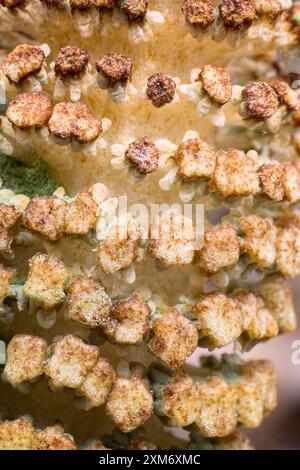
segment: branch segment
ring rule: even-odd
[[[225,436],[231,434],[239,423],[248,427],[255,427],[260,424],[264,416],[272,411],[276,405],[275,377],[272,365],[265,361],[242,362],[239,358],[225,357],[219,362],[213,358],[205,359],[196,378],[179,369],[175,371],[152,364],[148,375],[143,366],[135,363],[129,364],[118,376],[107,360],[101,357],[99,348],[88,344],[78,337],[71,335],[60,337],[53,342],[47,355],[45,341],[41,338],[29,335],[16,335],[7,346],[7,359],[2,378],[16,388],[23,390],[26,383],[35,381],[44,374],[49,378],[50,387],[54,390],[65,388],[73,390],[77,396],[82,397],[81,408],[88,409],[104,405],[107,414],[123,432],[128,433],[140,427],[151,417],[153,409],[153,392],[155,401],[155,411],[158,415],[167,417],[168,426],[185,427],[195,422],[204,437]]]
[[[43,28],[46,21],[50,19],[53,24],[54,28],[59,28],[63,22],[67,30],[75,28],[76,33],[81,35],[82,39],[89,39],[99,30],[99,22],[102,27],[120,30],[123,25],[127,24],[129,42],[133,44],[140,42],[138,37],[134,34],[139,27],[144,34],[141,39],[148,42],[160,31],[157,27],[166,22],[174,25],[174,17],[178,24],[178,30],[182,29],[185,34],[186,29],[178,17],[178,10],[172,11],[159,8],[160,11],[151,10],[147,0],[123,0],[116,2],[116,0],[70,0],[66,2],[59,0],[43,0],[39,2],[19,0],[2,0],[1,19],[9,25],[2,25],[2,31],[7,32],[10,25],[11,29],[27,33],[31,25],[36,38],[36,28]],[[182,4],[182,10],[189,32],[200,41],[205,35],[210,35],[215,40],[227,39],[232,42],[232,37],[238,39],[247,35],[249,40],[259,37],[260,29],[266,29],[271,37],[271,28],[287,35],[287,42],[293,44],[296,38],[297,30],[292,20],[293,16],[285,13],[292,5],[291,0],[263,0],[222,0],[216,9],[212,0],[185,0]]]
[[[5,420],[0,423],[0,450],[74,450],[78,449],[85,450],[156,450],[159,448],[145,436],[145,432],[141,429],[126,434],[117,429],[114,430],[111,435],[103,435],[101,439],[92,439],[82,444],[75,443],[73,436],[65,432],[62,424],[57,424],[40,429],[34,425],[31,418],[22,416],[14,420]],[[249,440],[241,433],[237,431],[232,435],[225,438],[211,439],[206,439],[200,436],[197,432],[194,431],[189,434],[191,440],[188,449],[235,450],[252,450],[253,448]]]
[[[162,303],[157,303],[153,312],[140,294],[136,292],[124,299],[110,299],[101,281],[84,275],[76,276],[71,280],[62,262],[51,256],[40,254],[31,259],[28,278],[23,288],[14,284],[15,273],[6,270],[0,266],[0,290],[3,302],[10,297],[22,298],[21,308],[24,308],[24,300],[20,288],[31,303],[31,307],[41,308],[46,316],[66,299],[66,316],[90,329],[100,328],[105,337],[112,343],[120,345],[139,345],[144,342],[148,345],[150,352],[159,358],[172,368],[177,368],[183,365],[196,349],[198,345],[212,349],[223,347],[235,341],[239,341],[244,349],[249,349],[260,341],[264,341],[281,333],[289,333],[296,328],[296,319],[290,287],[281,279],[277,277],[268,278],[254,290],[236,289],[229,295],[216,291],[200,295],[194,303],[179,304],[175,307],[170,307]],[[2,308],[5,311],[5,302]]]
[[[167,425],[177,427],[185,427],[195,423],[202,436],[207,437],[226,436],[234,432],[237,424],[247,427],[256,427],[260,425],[264,416],[268,415],[276,405],[276,383],[274,370],[272,364],[267,361],[256,361],[244,362],[234,356],[224,356],[221,361],[209,357],[204,359],[197,376],[193,377],[181,370],[174,372],[169,369],[154,365],[150,369],[150,374],[155,400],[154,404],[156,413],[160,416]]]

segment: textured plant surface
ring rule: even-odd
[[[2,365],[0,443],[1,449],[166,449],[171,447],[195,449],[252,449],[252,444],[237,428],[256,428],[277,405],[275,368],[268,360],[245,361],[242,354],[259,343],[296,330],[296,319],[289,280],[300,275],[300,154],[300,96],[293,62],[298,50],[300,4],[287,0],[183,0],[168,1],[152,0],[88,0],[80,1],[0,0],[0,361]],[[171,204],[201,209],[201,224]],[[168,206],[149,217],[152,206],[163,203]],[[119,214],[126,195],[127,207]]]

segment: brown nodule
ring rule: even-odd
[[[269,84],[262,82],[258,82],[254,83],[251,83],[244,88],[242,94],[242,98],[245,103],[245,108],[246,114],[250,117],[260,120],[264,121],[270,118],[276,111],[278,107],[278,99],[276,94]]]
[[[37,127],[41,127],[47,123],[51,115],[53,106],[51,97],[47,93],[41,92],[25,92],[17,95],[15,99],[11,101],[6,111],[6,115],[10,122],[11,122],[18,127],[22,128]]]
[[[110,53],[103,56],[100,60],[96,61],[96,67],[97,71],[103,75],[109,82],[112,85],[119,83],[125,84],[131,77],[132,73],[133,62],[130,58],[118,53]]]
[[[255,19],[256,15],[255,4],[253,0],[222,0],[222,1],[219,7],[222,19],[225,26],[235,28],[240,28],[250,23]]]
[[[173,100],[175,94],[176,86],[175,81],[171,78],[161,73],[156,73],[148,78],[147,87],[147,95],[151,100],[154,106],[161,107],[169,103]]]
[[[121,11],[127,16],[129,21],[143,21],[145,18],[147,13],[148,5],[148,0],[123,0],[121,4]]]
[[[74,77],[78,78],[85,70],[88,63],[89,58],[89,54],[85,49],[73,46],[67,46],[61,49],[55,61],[55,74],[59,76],[63,79],[69,77]]]
[[[132,142],[127,149],[126,154],[127,159],[135,165],[140,173],[150,173],[158,169],[159,152],[151,140],[146,137],[143,137]]]
[[[199,26],[204,28],[210,25],[214,22],[215,18],[213,3],[209,0],[185,0],[182,7],[182,11],[184,15],[187,22],[192,25]]]
[[[222,67],[209,65],[205,65],[201,72],[200,71],[199,80],[201,80],[203,87],[205,91],[210,97],[212,101],[221,105],[225,104],[231,99],[232,93],[232,84],[231,79],[229,73]]]

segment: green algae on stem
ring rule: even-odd
[[[37,195],[44,196],[51,195],[59,186],[51,176],[49,172],[47,164],[41,159],[37,159],[35,163],[30,167],[27,166],[11,157],[0,154],[0,186],[4,189],[8,189],[12,191],[16,194],[22,194],[31,198]]]

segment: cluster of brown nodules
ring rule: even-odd
[[[100,280],[84,275],[70,276],[64,264],[53,256],[39,254],[30,259],[28,276],[23,288],[23,293],[30,303],[45,312],[59,306],[66,300],[66,310],[65,317],[81,324],[87,328],[99,328],[109,342],[120,345],[139,345],[144,342],[148,345],[149,351],[172,368],[177,368],[183,365],[199,345],[213,349],[222,347],[236,341],[248,347],[282,333],[289,333],[295,329],[296,323],[291,291],[286,283],[278,277],[265,280],[256,290],[234,289],[229,296],[219,291],[201,295],[193,304],[182,305],[178,308],[166,306],[162,303],[157,305],[154,314],[141,295],[135,292],[123,300],[111,299]],[[6,270],[0,266],[0,302],[13,295],[11,288],[16,273]]]
[[[188,24],[202,28],[206,28],[214,23],[218,16],[226,28],[240,29],[250,25],[256,20],[258,16],[265,16],[272,19],[276,18],[280,14],[289,8],[280,0],[221,0],[216,10],[214,4],[211,0],[183,0],[182,11]]]
[[[189,218],[171,211],[161,212],[153,219],[149,232],[149,239],[146,248],[149,255],[157,259],[164,268],[193,263],[208,276],[215,274],[221,270],[233,266],[242,256],[247,255],[251,263],[256,265],[261,269],[267,269],[271,272],[279,272],[287,278],[294,278],[300,273],[299,250],[300,229],[296,212],[285,210],[279,214],[275,221],[270,217],[248,213],[235,218],[231,221],[222,221],[214,227],[205,229],[202,246],[197,246],[195,227]],[[10,252],[14,237],[19,222],[28,230],[49,241],[56,242],[66,235],[86,235],[97,227],[98,207],[90,192],[84,192],[77,195],[71,202],[57,196],[37,196],[27,203],[22,216],[12,205],[0,204],[0,210],[4,217],[1,238],[1,253]],[[97,252],[100,265],[103,271],[109,275],[129,267],[135,259],[137,249],[141,241],[141,234],[133,218],[128,214],[124,220],[119,220],[109,225],[104,237],[98,241]],[[276,192],[278,183],[276,179],[275,186]],[[265,168],[267,176],[269,168]],[[271,179],[270,185],[275,185]]]
[[[74,138],[74,139],[83,144],[95,140],[100,134],[102,130],[102,126],[100,121],[92,116],[87,106],[82,102],[75,103],[67,102],[61,103],[54,106],[51,116],[48,123],[48,128],[53,135],[62,139]]]
[[[182,180],[189,181],[200,179],[206,179],[209,183],[209,189],[214,192],[221,198],[226,198],[232,196],[242,197],[251,195],[272,201],[281,202],[286,201],[293,204],[300,200],[300,182],[299,159],[285,163],[281,163],[271,159],[267,162],[261,164],[259,155],[254,151],[245,152],[237,149],[217,150],[200,139],[194,138],[180,144],[174,158],[178,165],[178,175]]]
[[[83,87],[85,91],[95,85],[95,81],[92,75],[92,68],[89,62],[89,55],[87,50],[79,47],[69,45],[61,49],[54,62],[50,66],[57,81],[54,85],[53,94],[55,98],[61,96],[67,84],[76,88],[70,95],[71,101],[79,101],[81,96],[81,83],[85,80],[87,86]],[[2,71],[9,81],[15,84],[22,84],[25,78],[36,76],[43,66],[46,71],[45,54],[42,47],[23,44],[16,47],[6,58],[2,67]],[[101,88],[111,90],[113,99],[117,102],[122,101],[124,97],[115,97],[116,90],[120,85],[123,89],[132,78],[133,62],[131,58],[120,53],[112,52],[104,55],[95,62],[95,67],[98,74],[98,83]],[[148,78],[146,90],[146,94],[154,106],[159,108],[173,101],[175,95],[176,83],[171,77],[159,72],[154,74]],[[39,106],[42,106],[41,95],[32,95],[28,110],[39,98]],[[46,116],[41,115],[40,121],[47,122]],[[24,100],[29,100],[29,96],[22,94]],[[39,83],[40,90],[43,83]],[[17,95],[16,100],[21,99]]]
[[[194,262],[199,269],[209,276],[217,273],[221,270],[235,265],[243,255],[247,255],[251,264],[257,265],[259,269],[267,269],[271,272],[279,272],[287,278],[294,278],[300,274],[299,249],[300,232],[298,227],[287,219],[278,218],[275,222],[270,218],[248,213],[236,219],[234,223],[222,222],[212,228],[205,230],[203,244],[199,249],[195,244],[195,230],[190,220],[182,215],[176,216],[165,213],[161,213],[154,222],[154,234],[148,244],[148,254],[154,257],[165,267],[188,264]],[[157,231],[161,236],[156,237]]]
[[[119,429],[115,429],[110,436],[106,434],[99,438],[91,439],[82,443],[76,443],[73,436],[65,432],[63,425],[59,423],[41,429],[34,425],[32,418],[27,416],[21,416],[14,420],[3,420],[0,424],[0,450],[51,450],[55,451],[68,450],[93,450],[97,451],[120,450],[140,450],[149,451],[157,450],[158,446],[146,438],[142,428],[130,433],[122,433]],[[195,430],[191,432],[191,438],[187,449],[201,449],[209,447],[212,450],[252,450],[253,448],[249,439],[240,431],[236,431],[232,434],[223,438],[204,438],[199,436],[199,432]]]
[[[50,133],[54,136],[64,140],[73,138],[80,143],[84,144],[94,140],[102,133],[102,126],[100,120],[92,116],[86,104],[80,101],[76,103],[70,102],[62,102],[54,105],[51,96],[44,92],[24,92],[11,101],[6,111],[6,116],[13,125],[21,129],[40,128],[47,125]]]
[[[285,209],[279,212],[276,219],[249,212],[229,220],[223,220],[213,227],[206,227],[202,244],[198,247],[195,227],[189,218],[173,211],[160,212],[152,221],[149,231],[148,243],[144,247],[150,256],[156,258],[164,268],[194,263],[207,276],[213,275],[224,269],[229,268],[238,262],[240,258],[246,255],[252,264],[261,269],[266,269],[270,272],[280,272],[285,278],[293,278],[300,274],[299,251],[300,227],[298,213]],[[0,209],[3,216],[1,232],[1,253],[7,253],[11,251],[15,233],[19,225],[49,241],[57,242],[65,235],[87,235],[96,229],[98,218],[98,207],[91,192],[87,191],[78,194],[71,202],[57,195],[47,196],[37,196],[27,202],[22,215],[12,205],[0,204]],[[101,269],[108,274],[113,274],[130,266],[136,258],[136,251],[142,241],[140,231],[133,217],[129,214],[124,218],[109,224],[104,237],[100,237],[96,249]],[[269,164],[260,168],[261,185],[267,194],[268,189],[274,201],[282,200],[275,197],[279,190],[279,181],[277,177],[282,166]],[[290,175],[290,189],[295,192],[295,182],[299,176],[294,162],[286,165]],[[233,183],[237,174],[238,186],[243,185],[242,174],[238,172],[220,173],[223,183],[226,175]],[[250,164],[246,161],[244,182],[247,190],[251,184]],[[236,168],[244,162],[245,154],[241,161],[230,161]],[[252,194],[246,192],[242,195]]]
[[[299,107],[298,97],[286,82],[274,81],[269,84],[265,82],[257,82],[247,85],[242,92],[242,111],[248,117],[259,120],[264,121],[272,117],[280,105],[286,106],[288,110],[292,110],[296,111]]]
[[[51,241],[58,241],[64,234],[83,235],[89,232],[96,225],[97,217],[97,205],[89,191],[78,194],[72,202],[68,202],[57,196],[37,196],[32,199],[25,210],[24,217],[24,224],[27,229],[40,234]]]
[[[184,427],[194,424],[204,437],[221,437],[231,434],[238,424],[250,428],[259,426],[264,416],[268,415],[276,405],[276,380],[272,365],[267,361],[256,361],[244,362],[234,357],[224,358],[229,368],[227,376],[222,362],[214,367],[215,360],[209,358],[203,361],[198,374],[194,377],[182,370],[174,371],[155,365],[150,368],[151,385],[154,391],[154,410],[167,421],[171,427]]]
[[[108,361],[101,357],[99,347],[88,344],[78,337],[69,334],[58,338],[52,342],[48,354],[46,341],[40,337],[29,335],[15,335],[7,346],[7,358],[3,373],[3,379],[22,391],[26,383],[34,382],[44,374],[49,380],[50,388],[54,391],[66,388],[73,390],[75,396],[81,398],[81,407],[88,410],[105,404],[105,411],[121,431],[128,433],[138,428],[148,421],[154,411],[160,416],[167,417],[171,427],[186,426],[194,422],[205,437],[220,437],[230,435],[239,424],[249,427],[258,427],[264,416],[270,413],[276,405],[276,392],[274,371],[270,363],[263,361],[245,363],[239,360],[231,366],[237,377],[233,380],[222,371],[222,366],[214,363],[212,367],[203,367],[202,382],[194,381],[192,377],[180,369],[175,372],[168,369],[160,370],[160,366],[153,365],[148,373],[144,368],[136,363],[129,364],[128,369],[117,373]],[[250,402],[250,410],[246,405]]]
[[[123,14],[127,17],[129,22],[135,21],[139,22],[145,19],[148,7],[148,0],[121,0],[119,3],[115,0],[70,0],[70,5],[72,9],[85,10],[94,7],[100,11],[107,10],[111,10],[118,6]]]
[[[73,11],[77,10],[82,11],[88,10],[94,7],[101,12],[107,11],[111,11],[115,8],[118,7],[121,12],[122,12],[129,22],[139,22],[144,20],[146,16],[148,8],[148,0],[122,0],[118,3],[117,0],[69,0],[69,3],[72,10]],[[48,4],[48,0],[45,0],[48,6],[57,6],[59,2],[56,0],[52,1],[50,0],[49,5]],[[9,4],[4,6],[10,6]]]
[[[0,254],[10,253],[17,227],[20,223],[29,230],[44,237],[44,238],[53,242],[59,240],[64,234],[75,235],[82,235],[86,234],[95,227],[97,220],[97,213],[98,207],[91,194],[89,191],[81,193],[71,202],[57,196],[37,196],[30,200],[26,200],[27,206],[23,215],[12,205],[0,203]]]
[[[59,0],[40,0],[45,7],[59,11],[63,9],[68,10],[72,15],[76,16],[76,14],[92,14],[94,9],[102,15],[107,12],[111,15],[114,11],[118,11],[122,18],[127,20],[129,24],[134,23],[141,24],[145,21],[148,10],[148,0],[119,0],[121,1],[113,0],[69,0],[63,3]],[[25,0],[1,0],[0,5],[13,12],[17,8],[22,8],[26,4]]]
[[[214,65],[205,65],[200,71],[195,81],[190,84],[183,84],[179,86],[179,92],[183,95],[190,101],[195,101],[195,95],[198,95],[198,112],[202,115],[208,114],[212,110],[216,108],[219,109],[229,102],[234,106],[238,104],[240,115],[245,119],[250,119],[257,122],[267,122],[273,117],[275,117],[278,111],[284,110],[284,115],[289,123],[299,123],[299,94],[298,90],[294,89],[285,81],[275,80],[269,82],[261,81],[251,82],[243,87],[236,85],[233,86],[231,78],[225,68]],[[273,132],[279,132],[283,120],[283,116],[278,116],[278,125],[275,127],[270,120],[270,126]],[[207,99],[212,104],[207,108]],[[221,123],[217,125],[221,128]]]
[[[231,101],[240,103],[240,112],[243,117],[261,121],[268,121],[281,106],[285,106],[287,112],[292,112],[292,122],[298,123],[299,105],[298,93],[289,86],[286,82],[275,80],[268,83],[263,81],[250,83],[237,92],[233,88],[231,77],[224,67],[213,65],[206,65],[201,69],[194,85],[196,87],[194,91],[199,93],[199,99],[207,97],[214,106],[221,107]],[[61,81],[64,87],[68,83],[75,88],[71,97],[71,101],[80,101],[81,94],[75,85],[79,86],[86,75],[87,86],[83,87],[85,92],[93,87],[95,82],[91,75],[92,71],[87,50],[73,46],[67,46],[61,49],[55,61],[51,64],[56,78]],[[95,66],[98,76],[98,82],[100,87],[111,91],[113,99],[117,102],[123,101],[125,96],[116,94],[117,87],[125,88],[127,84],[132,78],[133,62],[131,58],[120,53],[113,52],[104,55],[96,61]],[[18,46],[7,56],[2,67],[3,74],[12,82],[16,84],[31,76],[36,76],[45,65],[45,53],[41,47],[23,44]],[[161,72],[156,72],[148,78],[146,88],[146,95],[155,107],[160,108],[174,101],[177,86],[175,80]],[[190,99],[185,85],[179,86],[179,91]],[[58,92],[56,84],[53,93],[55,98]],[[199,90],[196,89],[199,84]]]
[[[278,0],[221,0],[216,9],[212,0],[182,0],[182,12],[187,23],[193,26],[204,29],[219,21],[227,28],[240,29],[248,25],[248,27],[260,17],[273,20],[290,8],[292,4]],[[127,19],[129,23],[135,22],[140,23],[146,20],[149,4],[148,0],[121,0],[117,2],[116,0],[69,0],[69,5],[72,12],[82,12],[90,10],[94,8],[100,12],[111,12],[116,8]],[[22,6],[25,0],[2,0],[0,4],[9,9],[13,9],[18,6]],[[61,3],[57,0],[44,0],[47,7],[52,8],[59,8]]]
[[[13,337],[7,347],[7,359],[3,374],[3,379],[22,391],[26,383],[34,382],[44,374],[48,377],[50,388],[54,391],[65,388],[73,390],[76,397],[80,398],[79,404],[86,410],[104,405],[108,415],[123,432],[130,432],[144,424],[152,415],[153,400],[148,381],[142,366],[133,366],[128,372],[128,376],[118,376],[114,368],[109,361],[100,356],[100,348],[86,343],[80,338],[70,334],[58,338],[51,344],[49,353],[47,353],[47,344],[44,339],[36,336],[20,334]]]
[[[191,449],[251,449],[251,444],[237,428],[257,428],[276,405],[275,369],[267,360],[243,361],[241,355],[261,343],[296,330],[296,318],[291,285],[286,281],[300,275],[300,212],[294,207],[300,200],[300,95],[295,82],[299,76],[290,70],[299,28],[299,8],[289,0],[182,0],[174,2],[125,0],[0,0],[0,31],[4,31],[8,54],[1,57],[0,151],[29,165],[40,155],[49,165],[51,175],[64,185],[51,194],[20,195],[9,181],[10,159],[0,156],[6,168],[0,192],[0,322],[3,328],[0,342],[1,386],[7,409],[2,410],[5,421],[0,421],[0,449],[97,450],[153,450],[178,444],[171,428],[185,428],[191,435],[182,446]],[[21,393],[27,393],[26,401],[35,419],[17,417],[24,404]],[[217,354],[199,359],[199,347]],[[220,357],[218,348],[228,347],[234,353]],[[132,205],[124,210],[122,197],[125,193]],[[59,416],[65,428],[52,423]],[[48,408],[47,422],[40,402]],[[151,441],[141,432],[144,424]],[[111,436],[104,433],[116,425]],[[53,36],[50,28],[61,32]]]

